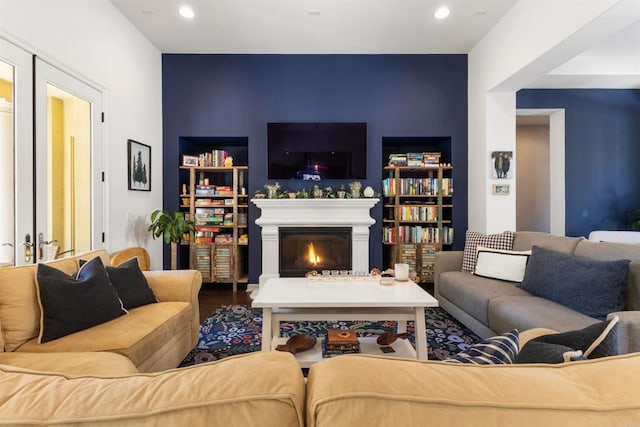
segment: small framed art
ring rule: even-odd
[[[188,155],[183,155],[182,158],[182,166],[191,167],[197,167],[199,163],[199,158],[198,156]]]
[[[510,185],[508,184],[493,184],[492,187],[492,194],[495,195],[509,195],[510,191]]]
[[[151,146],[129,139],[128,142],[128,189],[138,191],[151,191]]]

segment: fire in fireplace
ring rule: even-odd
[[[280,227],[279,232],[280,263],[279,268],[280,277],[303,277],[308,271],[313,270],[320,272],[324,270],[352,270],[351,227]]]

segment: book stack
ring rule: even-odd
[[[389,166],[406,166],[407,164],[407,154],[403,153],[393,153],[389,155]]]
[[[323,357],[327,358],[339,355],[360,353],[360,344],[357,338],[355,331],[348,329],[345,330],[341,329],[329,329],[323,343]]]
[[[440,152],[424,152],[422,158],[424,166],[438,166],[440,162],[441,154]]]
[[[231,280],[232,271],[231,267],[231,263],[232,245],[220,245],[215,247],[215,276],[216,280],[220,281],[227,280]]]
[[[410,167],[420,167],[424,166],[423,157],[423,153],[408,153],[406,154],[407,166]]]

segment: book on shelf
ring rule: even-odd
[[[198,156],[199,158],[199,167],[220,167],[224,166],[224,161],[228,156],[228,152],[224,150],[213,150],[210,152],[202,153]]]

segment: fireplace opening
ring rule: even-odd
[[[324,270],[352,270],[352,258],[351,237],[352,231],[350,227],[280,227],[279,232],[279,271],[280,277],[303,277],[308,271],[315,270],[320,273]]]

